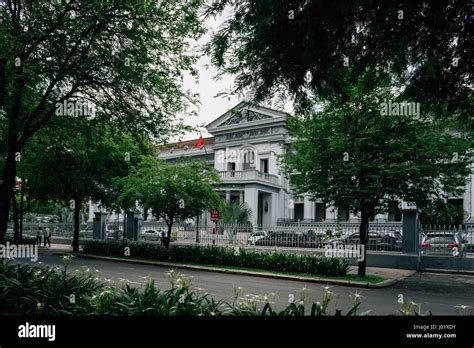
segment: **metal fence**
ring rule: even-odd
[[[359,237],[359,225],[352,223],[339,224],[335,223],[292,224],[276,225],[265,225],[254,227],[248,224],[214,224],[214,226],[204,225],[197,226],[189,223],[175,223],[172,229],[172,241],[179,244],[190,244],[198,242],[205,245],[222,245],[249,246],[257,248],[298,248],[311,249],[337,248],[341,246],[360,244]],[[402,225],[398,223],[376,224],[369,224],[367,250],[396,252],[401,251],[402,237]],[[162,234],[169,230],[164,222],[143,222],[140,227],[141,240],[159,241]]]
[[[23,222],[23,236],[36,237],[40,226],[42,229],[49,228],[53,238],[68,239],[72,240],[74,231],[74,223],[27,223]],[[80,224],[80,238],[85,239],[92,239],[93,233],[91,224]],[[9,233],[13,233],[13,230],[11,226],[8,231]],[[43,235],[41,232],[41,236]]]

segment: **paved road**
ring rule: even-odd
[[[336,294],[331,307],[346,310],[350,307],[351,302],[350,295],[357,291],[361,292],[363,299],[362,312],[370,309],[370,314],[394,314],[401,308],[397,301],[402,294],[405,301],[413,301],[421,306],[422,311],[430,310],[435,315],[456,315],[456,305],[462,305],[473,306],[468,311],[472,310],[474,315],[474,276],[447,275],[428,273],[417,273],[389,288],[377,289],[360,289],[337,286],[332,286],[330,291]],[[306,288],[307,303],[320,301],[324,292],[323,284],[308,283],[297,281],[273,279],[184,269],[178,271],[192,278],[192,285],[203,289],[216,299],[232,299],[235,287],[243,287],[243,294],[276,294],[275,307],[280,310],[287,304],[289,295],[293,293],[297,300],[302,288]],[[168,267],[132,264],[119,262],[89,259],[75,258],[71,267],[71,271],[85,267],[95,270],[99,270],[98,275],[102,279],[106,278],[118,282],[129,281],[131,285],[141,287],[145,281],[143,277],[147,276],[154,280],[159,288],[169,288],[170,284],[167,279]],[[41,250],[39,260],[45,264],[63,267],[61,255],[55,255],[52,250]]]

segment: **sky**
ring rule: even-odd
[[[218,74],[218,70],[212,65],[209,56],[202,56],[196,64],[199,75],[198,83],[195,83],[195,78],[188,75],[184,77],[183,86],[184,90],[190,89],[194,93],[199,93],[200,97],[200,104],[198,107],[198,117],[194,116],[189,116],[185,117],[185,123],[201,130],[204,138],[212,136],[205,130],[204,126],[208,124],[242,101],[238,96],[215,96],[219,93],[230,91],[233,87],[234,81],[234,77],[230,75],[226,75],[217,81],[213,78]],[[210,39],[212,31],[216,31],[231,14],[230,8],[222,13],[222,15],[216,18],[210,18],[205,22],[209,30],[197,43],[198,46],[207,43]],[[180,140],[189,140],[199,138],[199,131],[184,135]],[[285,107],[285,111],[290,112],[293,110],[290,102]]]

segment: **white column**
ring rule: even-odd
[[[313,202],[306,197],[304,197],[304,221],[309,221],[307,222],[314,221],[315,216],[314,211],[314,206],[315,206],[314,202]]]
[[[92,222],[94,217],[94,212],[96,211],[95,208],[94,204],[91,199],[89,202],[89,211],[88,222]]]
[[[471,173],[469,176],[469,178],[464,195],[464,202],[463,207],[464,205],[464,210],[467,211],[467,221],[472,222],[474,222],[474,164],[471,164]]]
[[[337,220],[337,208],[333,207],[326,207],[326,218],[325,222],[336,222]]]
[[[231,192],[229,191],[225,191],[226,199],[225,197],[226,201],[226,202],[230,202],[230,200],[231,194],[230,196]]]
[[[242,190],[240,191],[239,192],[239,203],[243,203],[244,201],[244,191]]]
[[[255,228],[257,225],[258,203],[258,190],[255,188],[249,187],[251,188],[245,188],[245,192],[244,197],[245,197],[245,201],[248,206],[252,211],[252,215],[250,217],[250,221]]]

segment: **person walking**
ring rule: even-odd
[[[37,240],[37,245],[39,246],[41,245],[42,233],[42,227],[39,227],[36,234]]]
[[[44,240],[44,247],[46,247],[46,243],[48,243],[48,246],[51,247],[50,236],[51,238],[51,232],[48,226],[44,230],[43,234]]]

